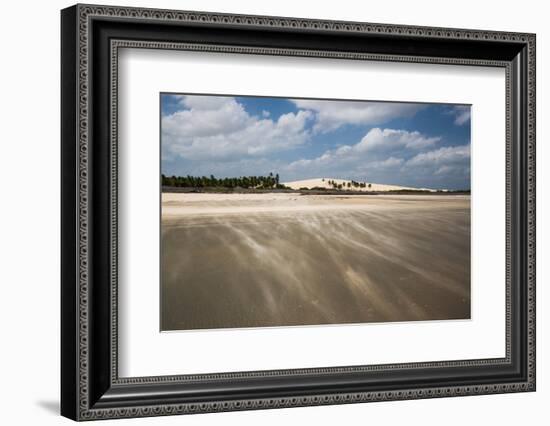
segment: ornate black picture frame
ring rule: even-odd
[[[61,154],[62,166],[62,267],[61,300],[62,339],[61,414],[75,420],[86,420],[270,408],[514,392],[535,390],[535,35],[517,33],[222,14],[86,5],[76,5],[61,12],[62,88]],[[120,378],[118,374],[117,279],[117,55],[119,47],[189,50],[367,60],[502,67],[506,72],[506,199],[506,354],[505,358],[419,363],[352,366],[329,366],[325,368],[172,376]]]

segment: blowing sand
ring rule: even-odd
[[[470,317],[470,197],[444,195],[308,195],[272,193],[256,194],[202,194],[166,193],[162,195],[161,324],[163,330],[276,326],[424,320],[463,319]]]

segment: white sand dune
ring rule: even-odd
[[[329,183],[329,181],[334,182],[338,185],[341,184],[344,189],[354,191],[368,192],[377,191],[375,192],[383,191],[406,190],[423,190],[435,192],[435,190],[426,188],[416,188],[393,185],[389,185],[365,182],[358,182],[361,183],[365,183],[365,188],[355,187],[351,184],[351,180],[328,178],[315,178],[313,179],[309,179],[287,182],[283,183],[284,185],[294,189],[306,188],[311,189],[316,187],[320,188],[333,189],[333,185]],[[348,182],[351,185],[348,187]]]

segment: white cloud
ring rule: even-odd
[[[382,102],[370,102],[336,101],[330,102],[324,101],[295,99],[291,101],[299,108],[314,111],[316,122],[314,126],[314,130],[324,133],[335,130],[342,126],[347,124],[362,125],[379,125],[399,117],[410,117],[425,106],[421,104],[417,104]]]
[[[319,157],[312,159],[302,159],[294,162],[289,165],[290,170],[303,167],[331,165],[338,164],[339,166],[353,164],[363,164],[367,161],[370,163],[365,166],[375,165],[375,167],[382,167],[395,166],[399,161],[403,162],[403,160],[392,156],[383,160],[379,160],[380,155],[386,152],[409,150],[415,150],[434,145],[442,139],[439,137],[427,137],[416,131],[410,132],[403,130],[372,128],[356,145],[343,145],[334,150],[328,150]]]
[[[419,149],[427,147],[435,144],[442,139],[439,137],[427,137],[416,131],[411,132],[404,130],[385,129],[373,128],[363,137],[359,144],[355,145],[357,150],[381,150],[388,151],[396,148]]]
[[[179,142],[186,145],[192,144],[191,138],[213,136],[225,133],[231,133],[245,127],[250,118],[242,106],[232,98],[201,96],[186,96],[180,98],[180,104],[188,109],[178,111],[162,118],[162,127],[163,137],[168,138],[162,142],[169,145]]]
[[[452,164],[463,163],[469,160],[470,156],[470,145],[460,145],[462,146],[445,147],[439,148],[439,149],[418,154],[406,162],[406,166],[439,166]]]
[[[460,126],[465,124],[470,121],[471,115],[471,106],[467,105],[461,106],[463,105],[459,106],[455,106],[450,110],[450,114],[454,116],[455,117],[454,124]]]
[[[249,115],[241,104],[231,97],[195,96],[183,96],[178,100],[186,109],[178,111],[162,118],[162,132],[163,158],[172,159],[177,156],[187,159],[232,159],[242,156],[258,156],[295,147],[305,143],[310,136],[306,127],[307,121],[311,119],[313,114],[309,111],[301,111],[285,114],[274,120]]]
[[[449,175],[459,173],[465,169],[457,165],[448,165],[447,164],[440,166],[434,173],[434,175]]]
[[[369,168],[384,169],[394,168],[400,166],[404,163],[404,159],[400,158],[397,158],[392,156],[384,160],[378,161],[373,162],[369,164]]]

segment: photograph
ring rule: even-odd
[[[160,93],[161,208],[160,275],[160,330],[165,331],[232,328],[301,326],[440,320],[468,320],[471,314],[470,285],[470,217],[471,105],[303,98]]]

